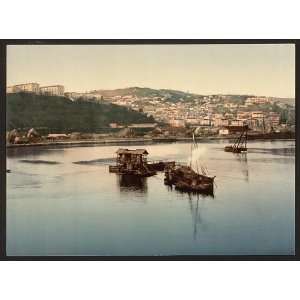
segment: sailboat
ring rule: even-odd
[[[195,148],[199,148],[193,133],[193,142],[191,146],[191,160],[189,166],[182,165],[178,165],[172,168],[167,169],[165,172],[165,177],[164,182],[168,185],[174,185],[177,190],[185,192],[190,192],[201,193],[211,195],[213,195],[214,180],[215,176],[211,177],[207,175],[207,170],[202,166],[201,168],[202,174],[199,173],[198,163],[196,161],[197,167],[197,173],[192,167],[192,154]]]

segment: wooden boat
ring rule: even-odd
[[[185,192],[189,192],[209,194],[213,195],[214,181],[215,176],[213,177],[207,176],[207,173],[202,166],[202,174],[193,170],[192,168],[192,164],[189,166],[180,165],[167,169],[165,172],[165,176],[164,183],[171,186],[174,185],[175,189]],[[198,146],[193,135],[193,143],[191,149],[191,155],[193,151],[193,149],[198,148]]]
[[[233,145],[229,145],[224,147],[224,151],[227,152],[239,153],[243,152],[247,152],[247,148],[248,130],[248,126],[244,126],[242,133],[240,135],[235,141]]]
[[[128,175],[133,175],[143,177],[147,177],[155,175],[157,171],[164,171],[165,169],[175,165],[175,162],[162,162],[164,161],[148,162],[147,157],[148,153],[146,149],[137,149],[133,150],[123,149],[118,149],[117,154],[116,165],[109,165],[109,172],[123,175],[127,174]]]
[[[194,192],[213,193],[214,181],[215,177],[211,177],[201,174],[199,174],[193,170],[190,166],[177,166],[177,167],[169,169],[165,171],[165,176],[164,183],[167,185],[174,185],[175,189],[182,191],[190,192]]]

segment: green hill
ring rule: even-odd
[[[156,121],[153,118],[139,112],[128,109],[128,108],[107,103],[101,103],[89,102],[81,100],[74,102],[64,97],[52,96],[45,96],[25,93],[7,94],[7,129],[10,130],[14,128],[45,128],[49,131],[64,132],[80,131],[83,132],[96,132],[100,130],[104,127],[108,127],[110,123],[117,123],[125,125],[132,123],[151,123]]]

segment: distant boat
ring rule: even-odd
[[[248,133],[247,135],[248,130],[248,126],[244,126],[244,128],[242,132],[238,138],[235,141],[233,145],[225,146],[224,149],[225,152],[231,152],[236,153],[247,152],[247,145]]]
[[[9,173],[12,171],[9,169],[7,169],[6,172]]]

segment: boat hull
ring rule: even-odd
[[[214,182],[214,177],[210,177],[196,173],[189,167],[181,167],[183,166],[177,168],[165,171],[165,175],[164,184],[172,186],[174,185],[175,189],[184,192],[200,193],[209,194],[213,194]]]
[[[245,147],[237,147],[229,146],[225,146],[224,151],[227,152],[239,153],[243,152],[247,152],[247,148]]]

